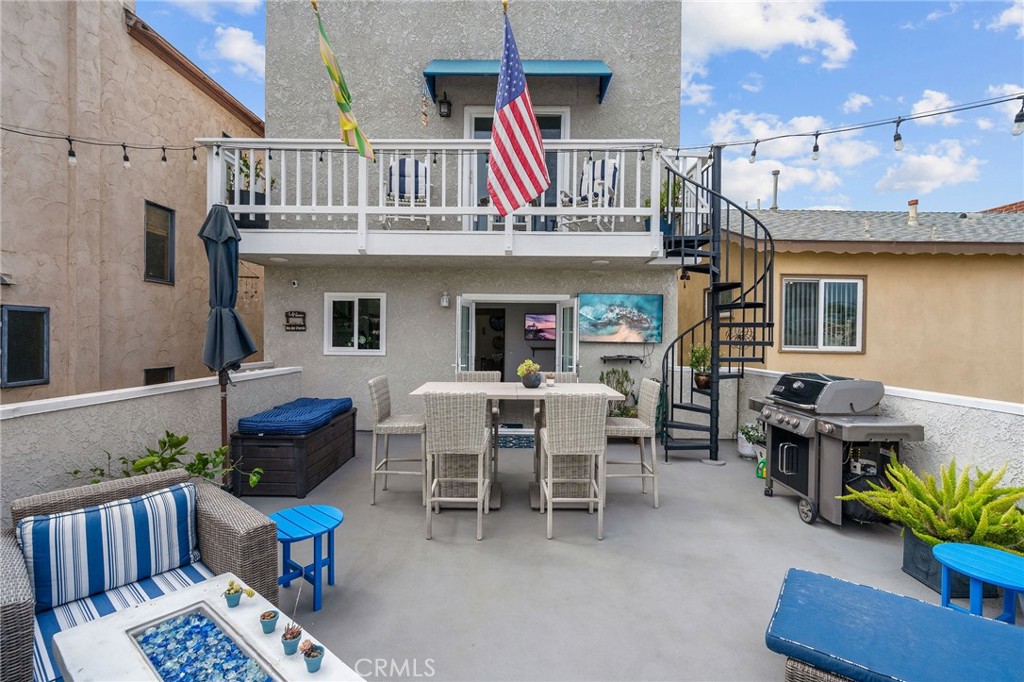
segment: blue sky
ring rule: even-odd
[[[785,132],[802,133],[844,125],[870,122],[1024,91],[1024,0],[980,2],[683,2],[680,145],[686,146],[762,138]],[[1024,138],[1008,134],[1020,102],[901,124],[905,149],[893,151],[891,125],[819,138],[820,160],[810,160],[812,138],[761,143],[755,165],[747,163],[751,144],[726,148],[724,172],[725,194],[740,202],[771,204],[771,170],[780,169],[780,207],[867,210],[905,210],[907,199],[920,199],[921,210],[976,211],[1024,199]],[[264,116],[265,7],[264,0],[137,0],[137,14],[258,115]]]

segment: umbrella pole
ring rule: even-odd
[[[222,446],[228,446],[227,423],[227,396],[228,374],[227,370],[221,370],[219,373],[219,383],[221,391],[221,442]]]

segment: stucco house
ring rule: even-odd
[[[2,38],[3,121],[2,234],[3,373],[0,400],[10,403],[209,376],[201,360],[208,306],[207,259],[197,235],[207,209],[204,199],[206,152],[201,146],[191,151],[194,137],[212,133],[243,137],[263,136],[263,122],[134,15],[134,2],[11,2],[0,3]],[[245,265],[239,307],[261,348],[262,306],[261,267]],[[121,148],[120,143],[155,146],[149,149]],[[84,140],[115,143],[111,146],[87,144]],[[161,152],[161,145],[187,147]]]
[[[774,237],[775,342],[766,352],[764,369],[786,372],[811,371],[878,380],[889,386],[1018,403],[1024,402],[1024,214],[1011,212],[987,213],[786,210],[752,210]],[[703,305],[696,296],[681,301],[681,318]]]
[[[326,0],[319,7],[353,99],[355,116],[376,150],[376,162],[367,162],[338,141],[337,111],[319,55],[315,19],[307,3],[267,3],[267,138],[263,140],[201,140],[225,161],[209,167],[208,203],[226,201],[236,215],[267,219],[267,228],[242,229],[241,255],[266,267],[265,353],[269,361],[304,367],[303,391],[312,396],[351,395],[358,405],[369,405],[368,379],[387,374],[396,411],[416,406],[408,393],[424,381],[450,379],[458,369],[498,369],[510,381],[519,363],[531,357],[548,370],[578,371],[583,380],[596,381],[603,368],[627,367],[635,378],[660,375],[662,354],[677,333],[677,258],[667,258],[657,216],[664,161],[658,156],[662,144],[675,145],[679,126],[678,31],[681,7],[675,1],[645,2],[641,13],[631,3],[511,3],[509,12],[546,148],[552,186],[539,201],[503,223],[485,199],[486,162],[503,34],[501,3],[431,2],[348,3]],[[601,336],[577,325],[581,294],[648,295],[647,333]],[[267,202],[226,190],[239,158],[266,162]],[[605,204],[597,209],[580,207],[577,195],[597,164],[615,175]],[[394,172],[410,168],[420,193],[401,196]],[[622,49],[653,34],[659,35],[659,51]],[[370,410],[359,410],[360,429],[369,427]]]

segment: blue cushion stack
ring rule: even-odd
[[[272,409],[238,420],[238,432],[248,435],[305,435],[327,424],[337,416],[348,412],[352,407],[352,398],[323,399],[313,398],[300,398],[291,402],[277,406]]]

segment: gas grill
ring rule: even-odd
[[[844,485],[863,477],[877,477],[893,450],[899,456],[900,442],[924,440],[923,426],[879,415],[879,404],[884,395],[884,385],[880,382],[816,373],[793,373],[783,375],[764,399],[749,399],[749,407],[758,411],[758,419],[766,428],[768,461],[764,494],[772,497],[776,484],[799,496],[798,509],[801,519],[812,524],[819,515],[836,525],[842,525],[844,504],[835,497],[844,494]]]

